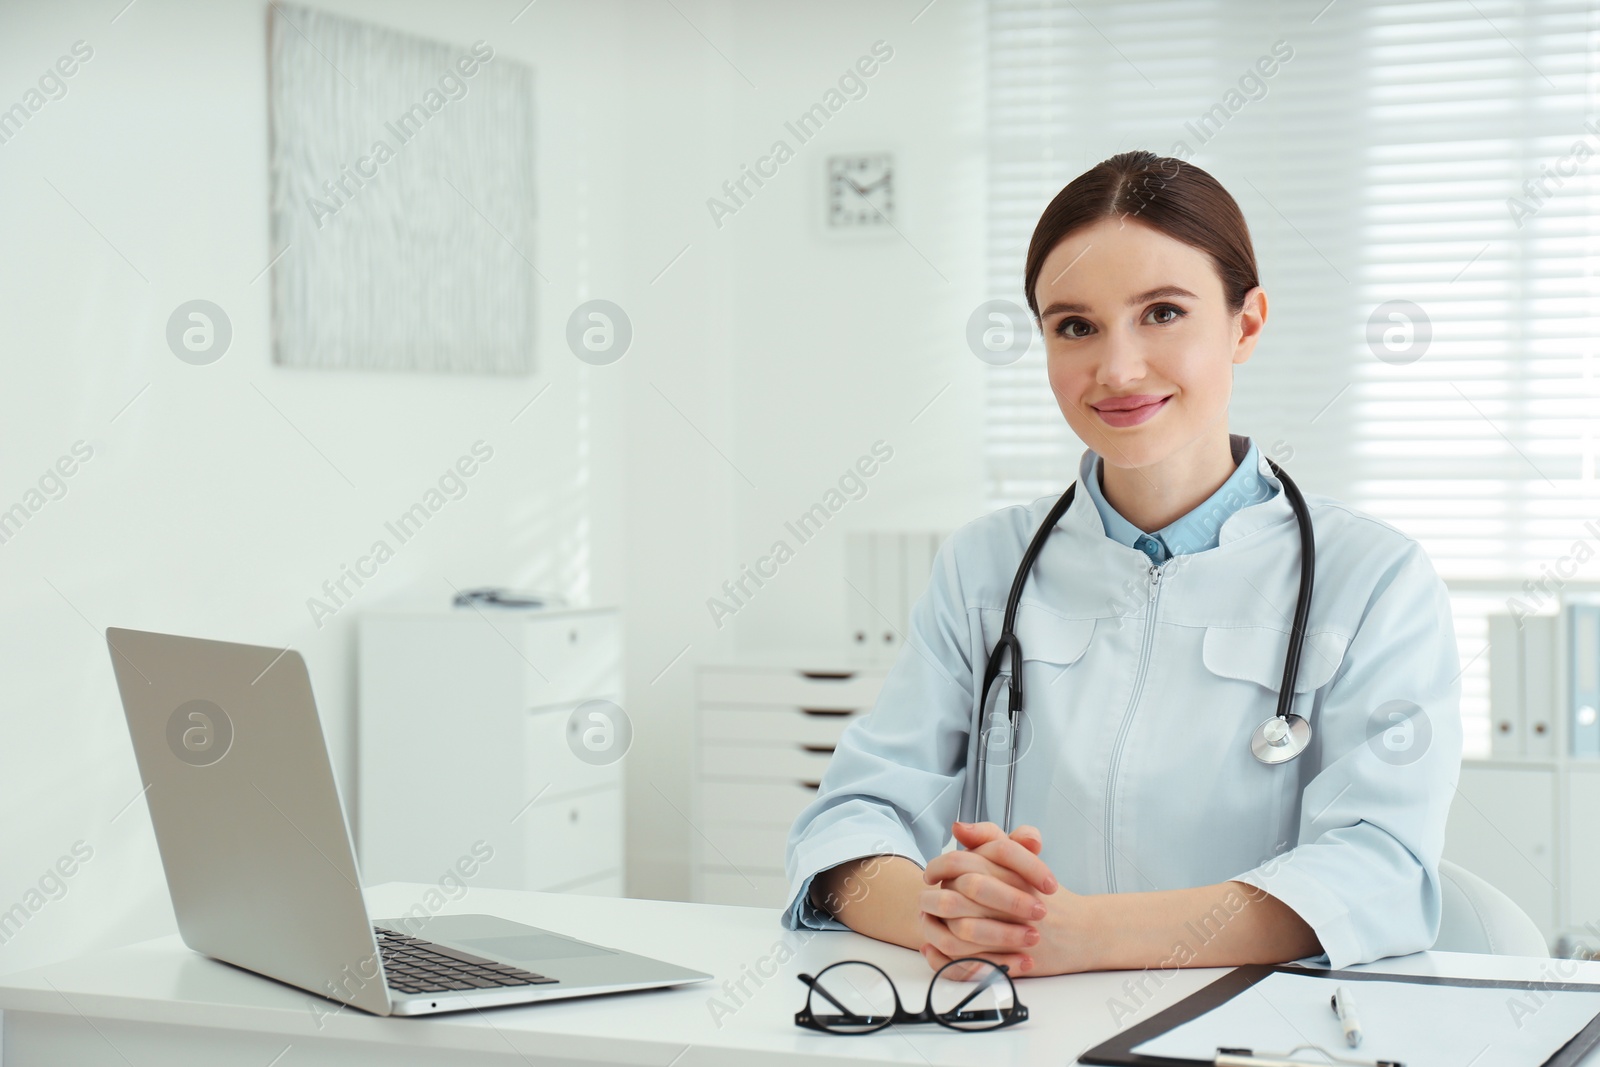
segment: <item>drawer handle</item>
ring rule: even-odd
[[[803,670],[798,673],[810,680],[845,681],[853,679],[857,673],[853,671],[819,671]]]
[[[820,789],[820,780],[800,780],[799,784],[804,788],[815,790]]]
[[[817,716],[838,717],[853,715],[853,710],[848,709],[818,708],[800,707],[801,713],[810,716]]]
[[[805,752],[819,754],[823,753],[832,754],[835,750],[835,746],[829,745],[802,744],[801,747]]]

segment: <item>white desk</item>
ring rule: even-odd
[[[474,888],[445,910],[490,912],[714,973],[719,983],[409,1019],[373,1017],[329,1002],[191,953],[173,936],[0,978],[0,1010],[4,1011],[4,1067],[65,1064],[116,1067],[201,1064],[219,1067],[309,1067],[313,1065],[590,1065],[608,1063],[681,1067],[890,1063],[995,1067],[1072,1064],[1081,1051],[1209,983],[1226,969],[1183,969],[1172,977],[1123,971],[1019,980],[1017,990],[1032,1015],[1027,1023],[991,1034],[960,1034],[932,1024],[852,1037],[818,1034],[792,1024],[806,991],[793,975],[842,959],[861,958],[883,965],[915,1009],[932,974],[919,955],[851,933],[786,933],[773,910]],[[1363,970],[1558,981],[1550,960],[1429,952],[1368,965]],[[405,911],[428,887],[393,882],[367,891],[374,916]],[[752,995],[718,1026],[711,1012],[712,997],[728,997],[721,983],[759,969],[774,975],[745,982]],[[1600,962],[1573,963],[1567,981],[1600,982]],[[1114,998],[1144,1006],[1118,1022],[1109,1006]],[[780,943],[794,947],[795,957],[780,967],[769,962]],[[1143,976],[1146,995],[1128,993]]]

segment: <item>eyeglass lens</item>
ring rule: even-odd
[[[887,1026],[895,1017],[896,997],[894,987],[881,970],[861,962],[843,962],[828,967],[811,985],[808,1002],[809,1013],[818,1025],[840,1033],[860,1033]],[[928,1009],[937,1020],[960,1030],[978,1030],[997,1027],[1009,1020],[1015,1007],[1015,991],[1009,979],[998,967],[979,960],[946,966],[935,978],[929,992]]]
[[[846,962],[829,966],[811,986],[808,1004],[811,1014],[818,1024],[835,1031],[846,1033],[862,1032],[888,1025],[895,1013],[896,999],[894,988],[885,975],[875,967],[863,963]]]
[[[1014,987],[1005,974],[994,965],[969,962],[946,965],[935,978],[929,996],[929,1008],[940,1021],[955,1028],[973,1030],[994,1027],[1006,1021],[1015,1006]]]

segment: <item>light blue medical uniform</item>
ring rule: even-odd
[[[1043,859],[1066,889],[1082,894],[1168,890],[1235,880],[1258,887],[1287,904],[1315,931],[1324,952],[1307,961],[1336,968],[1428,948],[1437,936],[1442,906],[1438,864],[1461,759],[1459,658],[1447,590],[1419,543],[1386,522],[1302,487],[1316,538],[1316,580],[1292,710],[1312,724],[1311,744],[1296,760],[1264,765],[1250,753],[1250,734],[1275,712],[1299,581],[1299,527],[1279,481],[1248,437],[1229,435],[1237,470],[1206,502],[1154,536],[1132,527],[1103,502],[1094,452],[1086,450],[1079,465],[1079,491],[1044,545],[1021,597],[1016,619],[1027,698],[1016,763],[1014,822],[1040,828]],[[950,822],[974,819],[977,799],[968,768],[980,737],[972,729],[986,657],[996,641],[1015,568],[1056,497],[1048,496],[967,522],[944,542],[875,706],[844,729],[817,793],[791,828],[785,854],[791,894],[784,927],[845,928],[808,900],[814,874],[863,855],[896,854],[922,865],[950,846]],[[1004,808],[1005,730],[991,728],[987,816],[997,822]],[[1220,927],[1215,920],[1188,926],[1191,954]],[[1004,697],[990,700],[990,723],[1005,721]]]

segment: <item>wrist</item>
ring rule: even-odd
[[[916,948],[921,945],[919,895],[924,886],[919,865],[901,855],[884,853],[847,861],[814,875],[808,897],[816,908],[856,932],[906,947]]]
[[[1115,955],[1117,946],[1123,943],[1124,932],[1119,929],[1115,894],[1080,895],[1061,889],[1044,900],[1050,912],[1044,921],[1050,928],[1050,939],[1056,945],[1056,966],[1049,973],[1071,973],[1116,969]],[[1034,973],[1041,973],[1037,965]]]

